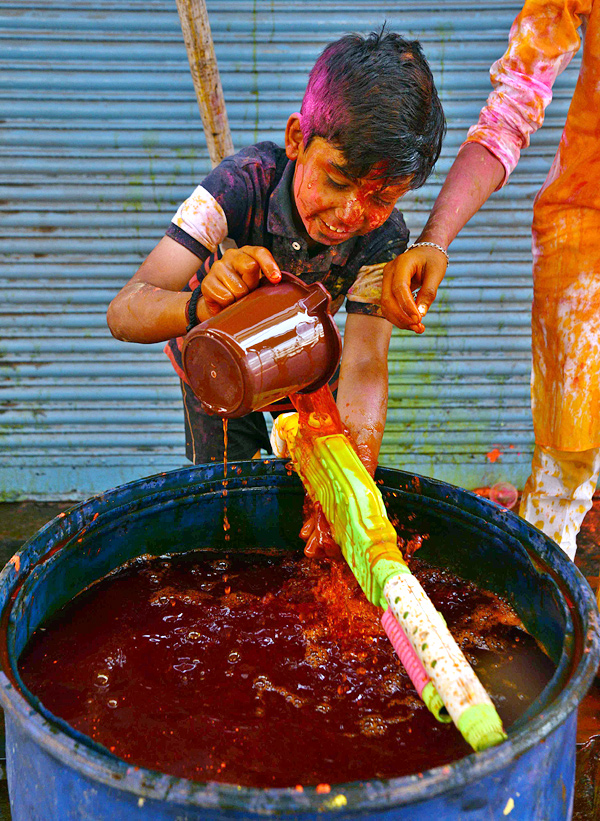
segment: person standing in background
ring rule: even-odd
[[[576,553],[576,536],[591,504],[600,468],[600,62],[600,0],[527,0],[510,30],[508,51],[490,69],[493,90],[454,161],[416,246],[387,265],[384,271],[382,311],[398,327],[423,333],[423,320],[434,299],[447,267],[447,247],[493,192],[505,185],[532,133],[542,125],[546,107],[551,101],[553,83],[578,50],[585,35],[580,73],[556,156],[544,184],[536,196],[533,213],[532,402],[535,444],[531,473],[523,492],[519,514],[554,539],[572,560]]]

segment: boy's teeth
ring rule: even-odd
[[[330,225],[326,222],[324,221],[327,228],[332,231],[338,233],[344,233],[344,230],[342,229],[337,229]]]

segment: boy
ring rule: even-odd
[[[288,118],[283,149],[270,142],[262,142],[225,159],[179,208],[166,234],[108,308],[108,324],[115,338],[144,343],[169,340],[166,350],[182,380],[186,430],[186,455],[195,463],[224,459],[221,418],[205,415],[181,371],[180,341],[185,332],[256,287],[262,274],[276,284],[282,268],[310,283],[321,280],[330,293],[336,311],[348,291],[347,318],[337,398],[342,419],[356,440],[363,463],[374,473],[387,411],[387,356],[392,327],[379,310],[382,266],[407,248],[408,231],[394,203],[409,190],[424,184],[438,157],[446,123],[429,68],[418,44],[384,31],[367,36],[347,35],[326,48],[312,70],[300,112]],[[263,412],[228,421],[228,459],[247,459],[270,447]],[[238,245],[220,256],[217,249],[227,237]]]

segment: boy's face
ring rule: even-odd
[[[353,237],[366,234],[381,226],[389,217],[397,201],[409,190],[411,180],[388,182],[371,174],[359,180],[354,180],[346,176],[341,169],[345,163],[344,154],[323,138],[317,137],[312,140],[308,149],[304,149],[298,113],[289,118],[286,133],[286,151],[288,158],[296,161],[293,185],[293,198],[297,214],[310,240],[325,245],[337,245]]]

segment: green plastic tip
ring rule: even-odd
[[[493,704],[476,704],[466,709],[460,717],[457,726],[462,735],[475,751],[481,751],[505,741],[507,736],[503,729],[501,720]]]
[[[432,681],[429,681],[424,687],[421,696],[424,703],[437,720],[442,723],[450,723],[452,719],[448,713],[441,698]]]

